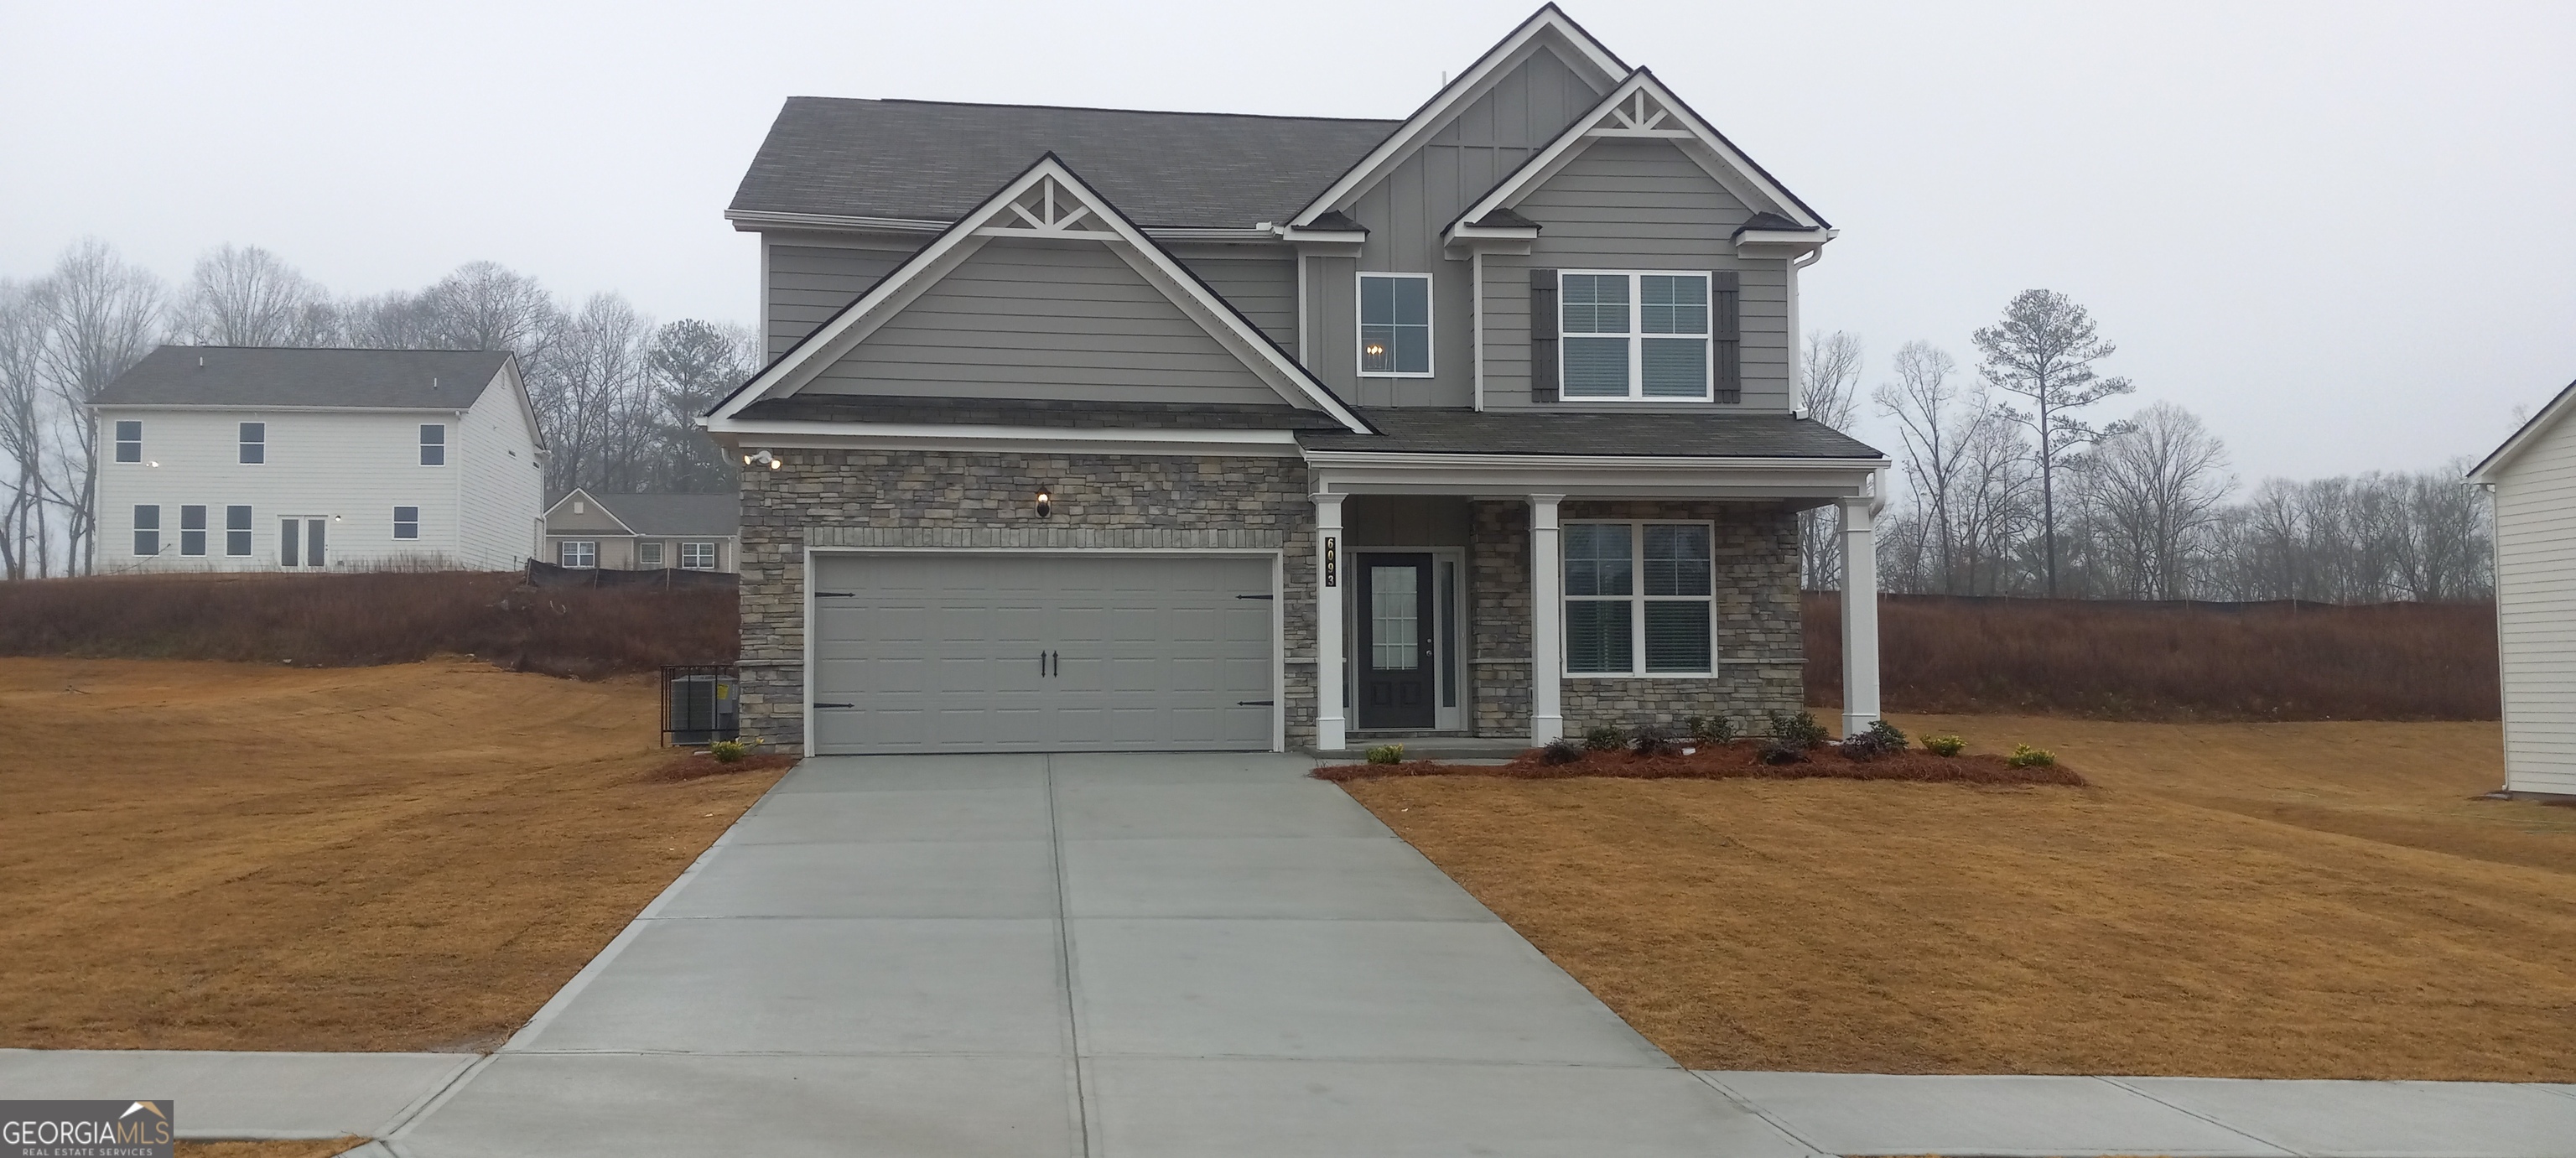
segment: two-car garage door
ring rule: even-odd
[[[1194,750],[1271,748],[1274,727],[1273,560],[1267,556],[926,553],[818,554],[812,571],[812,723],[816,753]]]

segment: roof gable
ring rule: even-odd
[[[2465,476],[2469,482],[2492,484],[2500,473],[2525,451],[2541,440],[2543,435],[2561,421],[2569,409],[2576,406],[2576,382],[2562,389],[2536,414],[2519,428]]]
[[[1364,431],[1368,427],[1317,379],[1276,347],[1258,329],[1050,153],[1001,188],[711,410],[709,427],[721,430],[758,401],[796,395],[990,246],[1099,246],[1134,273],[1182,317],[1288,405],[1326,413],[1349,429]]]
[[[549,535],[591,533],[634,534],[634,529],[584,488],[577,487],[546,509],[541,518]]]
[[[506,351],[466,351],[178,346],[160,346],[98,393],[91,404],[102,406],[197,406],[239,408],[385,409],[462,411],[470,408],[513,361]]]

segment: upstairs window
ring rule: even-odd
[[[138,420],[120,420],[115,422],[115,436],[114,461],[121,463],[142,463],[142,422]]]
[[[439,424],[424,424],[419,427],[419,464],[429,466],[443,466],[446,461],[446,426]]]
[[[1432,372],[1430,303],[1431,278],[1427,274],[1360,274],[1359,296],[1360,332],[1360,374],[1368,376],[1429,376]]]
[[[185,556],[204,556],[207,552],[207,507],[202,505],[183,505],[181,509],[180,528],[180,553]]]
[[[1707,273],[1567,272],[1560,276],[1561,356],[1561,397],[1568,399],[1620,399],[1658,401],[1709,401],[1712,396],[1710,277]]]
[[[162,547],[159,536],[160,520],[160,508],[156,505],[138,505],[133,508],[132,528],[133,532],[133,554],[142,557],[158,556]]]
[[[239,451],[238,462],[246,464],[260,464],[265,462],[265,422],[241,422],[239,426]]]
[[[252,553],[252,530],[253,508],[247,505],[232,505],[226,507],[226,552],[227,556],[246,557]]]
[[[419,539],[419,508],[415,506],[395,506],[393,510],[393,538],[398,539]]]

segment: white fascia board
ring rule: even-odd
[[[934,234],[948,229],[955,222],[931,219],[913,219],[729,209],[725,215],[738,231],[759,232],[775,229],[823,231],[886,232]],[[1169,227],[1145,229],[1144,233],[1158,240],[1177,243],[1201,241],[1236,242],[1262,242],[1278,240],[1277,230],[1266,227],[1209,227]]]
[[[1503,69],[1524,60],[1542,33],[1553,30],[1561,41],[1606,78],[1628,76],[1628,67],[1550,3],[1499,42],[1407,119],[1405,123],[1287,223],[1291,226],[1303,226],[1369,187],[1413,152],[1422,138],[1474,95],[1480,95],[1488,80]]]
[[[1553,493],[1584,497],[1831,498],[1863,496],[1885,459],[1818,459],[1389,454],[1381,452],[1308,452],[1312,481],[1318,493],[1461,494],[1475,495]]]
[[[2505,467],[2534,441],[2538,434],[2555,425],[2576,398],[2576,382],[2562,389],[2537,413],[2466,474],[2465,480],[2472,483],[2493,484]]]
[[[1839,236],[1837,228],[1810,231],[1748,230],[1735,235],[1736,255],[1749,259],[1793,259],[1820,252],[1825,245]]]
[[[94,412],[121,411],[167,411],[188,412],[211,411],[256,413],[437,414],[464,415],[469,408],[445,407],[330,406],[188,403],[86,403],[83,407]]]
[[[710,434],[731,450],[746,448],[866,449],[935,449],[1020,453],[1114,453],[1176,455],[1296,456],[1298,450],[1293,430],[1124,429],[1031,427],[975,424],[907,423],[852,423],[807,420],[721,421],[710,423]]]

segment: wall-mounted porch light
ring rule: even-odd
[[[743,457],[743,462],[746,467],[758,464],[764,464],[771,470],[779,470],[780,464],[771,451],[764,449]]]
[[[1035,513],[1042,519],[1050,516],[1053,504],[1051,493],[1048,489],[1040,489],[1035,496]]]

